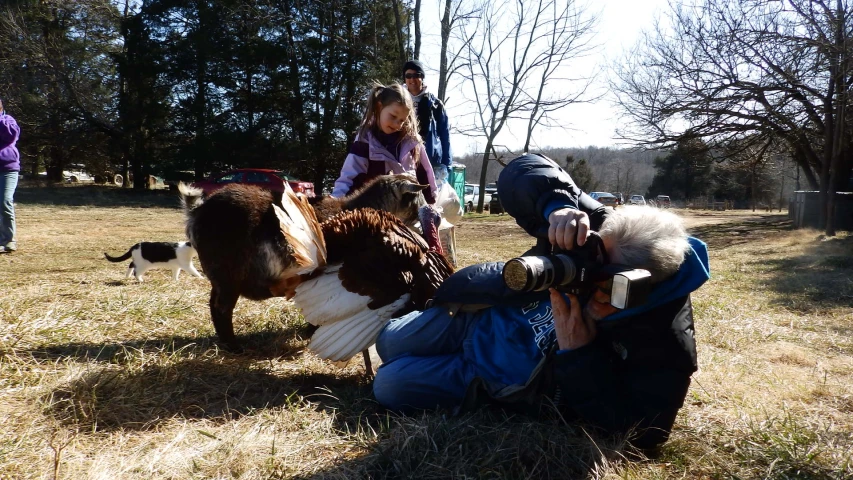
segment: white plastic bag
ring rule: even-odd
[[[463,213],[462,205],[457,193],[448,182],[444,182],[438,189],[438,192],[436,200],[436,206],[441,208],[442,213],[442,217],[452,224],[456,224],[462,219]]]

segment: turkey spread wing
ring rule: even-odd
[[[374,343],[379,332],[389,319],[416,308],[423,308],[427,299],[431,298],[438,286],[453,270],[443,256],[430,251],[422,238],[389,213],[367,209],[343,213],[323,223],[323,232],[326,242],[329,266],[324,272],[299,286],[294,300],[303,311],[306,321],[320,326],[313,336],[309,348],[321,357],[333,360],[346,360]]]
[[[444,279],[453,271],[442,255],[431,253],[424,239],[388,212],[365,209],[361,209],[338,216],[322,225],[329,252],[329,262],[341,262],[340,278],[345,289],[371,298],[368,308],[376,309],[394,302],[405,294],[411,294],[413,302],[408,309],[422,309]]]

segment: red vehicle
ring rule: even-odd
[[[314,183],[291,179],[282,172],[270,169],[244,168],[232,170],[214,175],[203,181],[195,182],[193,186],[201,188],[206,196],[229,183],[239,183],[259,186],[274,192],[284,192],[284,182],[287,181],[293,191],[298,193],[302,193],[309,197],[315,197]]]

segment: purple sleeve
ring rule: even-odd
[[[20,133],[20,129],[14,118],[8,115],[2,115],[0,118],[0,150],[13,144],[18,140]]]

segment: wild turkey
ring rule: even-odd
[[[419,208],[423,203],[420,186],[409,180],[409,184],[398,178],[381,177],[355,194],[366,196],[372,191],[383,191],[382,200],[372,202],[380,205],[403,204],[407,206],[390,208],[408,220],[420,217],[430,245],[398,218],[388,212],[366,208],[340,211],[321,224],[307,199],[287,189],[280,199],[265,191],[245,185],[226,186],[203,201],[199,192],[183,185],[179,188],[187,213],[187,234],[198,252],[199,260],[212,285],[210,302],[211,316],[219,338],[232,350],[240,350],[232,325],[233,309],[240,295],[257,301],[279,295],[291,298],[310,323],[319,325],[309,347],[325,359],[345,360],[372,344],[378,332],[388,319],[414,309],[422,309],[439,284],[452,272],[452,268],[440,253],[435,212],[431,207]],[[419,193],[420,203],[408,197],[412,192]],[[408,210],[415,215],[401,215]]]
[[[296,306],[300,308],[307,322],[319,327],[311,338],[309,348],[322,358],[337,361],[347,360],[372,345],[381,329],[389,319],[417,309],[423,309],[438,287],[452,272],[452,268],[440,251],[436,227],[433,221],[425,222],[426,237],[435,242],[432,247],[395,217],[386,212],[369,209],[361,209],[339,214],[321,225],[327,253],[326,265],[302,277],[301,283],[296,286],[292,298]]]

